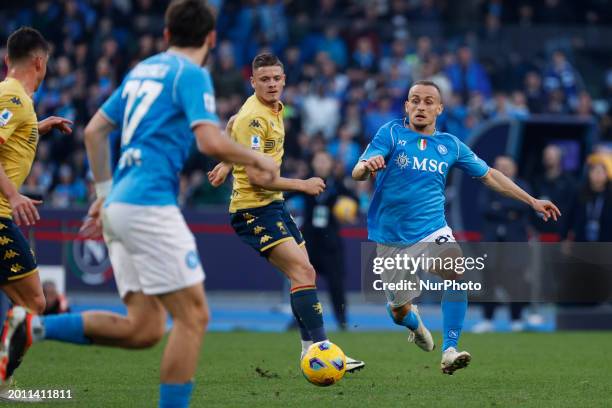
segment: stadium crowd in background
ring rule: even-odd
[[[252,57],[263,50],[271,50],[283,58],[288,83],[285,92],[286,148],[285,172],[299,178],[308,175],[310,159],[318,152],[326,150],[335,158],[334,176],[354,191],[365,212],[371,187],[367,183],[357,186],[345,180],[359,154],[381,124],[403,115],[403,102],[410,82],[421,79],[433,79],[443,91],[445,110],[439,121],[439,130],[447,131],[465,140],[478,125],[491,118],[523,118],[533,114],[571,115],[597,121],[601,140],[612,140],[612,61],[598,53],[598,36],[605,36],[612,18],[612,10],[597,0],[577,2],[549,0],[539,2],[486,0],[459,2],[432,0],[378,0],[374,1],[310,0],[218,0],[209,2],[218,10],[218,47],[209,62],[215,83],[218,115],[226,121],[252,92],[248,82]],[[92,192],[83,140],[83,126],[115,88],[128,69],[138,61],[166,48],[161,34],[165,2],[152,0],[84,0],[40,1],[26,0],[6,5],[0,17],[0,41],[4,43],[9,32],[24,24],[39,29],[54,45],[47,78],[35,98],[39,117],[58,115],[75,121],[73,137],[52,133],[41,138],[35,164],[23,189],[44,199],[47,206],[60,207],[86,205]],[[184,170],[181,192],[182,204],[193,207],[228,203],[230,188],[215,190],[206,182],[205,172],[213,165],[195,154]],[[571,27],[566,36],[545,37],[549,23]],[[540,35],[537,41],[524,41],[525,35]],[[526,180],[535,186],[539,180]]]

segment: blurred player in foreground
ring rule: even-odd
[[[138,64],[90,121],[85,131],[86,146],[96,184],[97,199],[90,208],[90,219],[83,225],[82,232],[87,239],[99,236],[102,225],[120,296],[127,307],[127,316],[106,312],[90,312],[40,317],[22,313],[20,319],[9,319],[12,325],[27,328],[27,336],[10,336],[5,342],[11,346],[46,339],[82,344],[96,344],[135,349],[151,347],[164,336],[168,311],[174,320],[161,363],[159,407],[188,407],[198,358],[209,315],[203,284],[204,276],[195,241],[177,205],[178,176],[195,138],[200,151],[218,158],[251,166],[259,171],[261,179],[268,183],[276,174],[276,163],[261,154],[240,146],[222,135],[218,127],[213,88],[209,73],[202,67],[216,40],[214,17],[203,0],[174,0],[166,11],[164,36],[169,45],[168,51],[153,56]],[[121,127],[121,157],[113,178],[110,171],[108,134],[116,127]],[[8,355],[9,365],[19,356]]]
[[[0,282],[2,289],[15,305],[22,306],[40,314],[45,310],[45,300],[38,273],[35,257],[18,226],[33,225],[40,219],[36,207],[42,201],[33,200],[19,193],[19,189],[29,173],[35,156],[39,135],[43,135],[55,128],[67,134],[71,133],[71,121],[57,117],[50,117],[38,123],[33,103],[32,96],[44,79],[49,55],[49,45],[37,30],[27,27],[22,27],[10,35],[7,43],[8,53],[5,61],[8,68],[7,78],[0,84],[0,243],[2,247],[2,257],[0,261]],[[25,318],[24,309],[20,311],[8,311],[8,322],[4,325],[0,350],[0,379],[3,385],[9,384],[11,375],[19,362],[10,357],[9,340],[14,335],[25,337],[23,331],[14,322],[14,318]],[[19,355],[23,353],[23,348],[14,350]]]
[[[401,256],[418,257],[459,258],[462,254],[445,220],[444,207],[446,178],[452,166],[456,166],[471,176],[479,179],[488,187],[498,192],[526,203],[546,219],[556,219],[561,214],[554,204],[546,200],[536,200],[496,169],[491,168],[456,137],[436,130],[436,120],[443,110],[440,89],[432,81],[417,81],[411,86],[405,106],[406,118],[392,121],[382,126],[366,149],[352,173],[353,179],[364,180],[376,173],[375,189],[368,215],[368,227],[369,239],[377,243],[377,256],[382,258]],[[443,373],[451,374],[469,364],[472,355],[465,351],[456,351],[467,307],[467,292],[462,290],[445,290],[442,297],[443,339],[441,368]],[[435,348],[433,338],[421,320],[416,306],[411,303],[421,292],[386,290],[388,313],[395,323],[407,327],[410,332],[409,338],[425,351],[431,351]],[[419,279],[404,268],[384,271],[381,276],[383,283]],[[448,280],[458,279],[463,274],[448,269],[430,270]]]
[[[234,181],[230,209],[232,226],[242,241],[253,248],[287,276],[291,284],[290,295],[292,310],[300,330],[303,356],[312,343],[327,340],[322,314],[322,307],[317,295],[315,270],[310,262],[303,237],[284,204],[283,191],[293,191],[315,196],[323,192],[325,188],[324,180],[316,176],[305,180],[277,177],[271,181],[264,180],[258,171],[252,167],[219,163],[209,174],[209,180],[213,186],[222,185],[233,166]],[[271,157],[280,166],[284,151],[284,140],[283,105],[280,99],[285,83],[285,76],[282,62],[273,54],[260,54],[253,59],[251,83],[256,93],[248,98],[239,111],[227,124],[232,138],[241,144]],[[347,371],[352,372],[365,366],[364,362],[347,357]]]

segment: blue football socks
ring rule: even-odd
[[[68,314],[64,314],[44,316],[39,316],[40,323],[43,327],[43,338],[46,339],[85,345],[86,344],[91,344],[91,340],[85,336],[84,331],[82,314],[70,313]]]
[[[442,297],[441,305],[443,317],[443,343],[442,352],[451,347],[457,348],[458,341],[460,336],[467,309],[467,292],[464,290],[445,290]]]
[[[182,384],[160,384],[160,391],[159,408],[188,408],[194,384],[192,381]]]

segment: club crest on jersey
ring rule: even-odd
[[[427,140],[422,138],[420,138],[417,143],[417,145],[418,149],[422,151],[426,150],[427,146]]]
[[[9,122],[13,115],[13,113],[7,109],[5,109],[0,112],[0,126],[6,126]]]
[[[446,155],[448,152],[448,148],[447,150],[446,146],[439,144],[437,147],[438,152],[442,155]]]
[[[396,159],[396,163],[399,168],[402,169],[406,168],[410,163],[410,159],[408,157],[405,153],[402,153],[398,155]]]
[[[252,135],[251,138],[251,149],[254,150],[260,150],[261,146],[261,144],[260,137],[256,135]]]

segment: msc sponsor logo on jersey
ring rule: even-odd
[[[449,164],[443,161],[439,161],[435,159],[425,158],[420,159],[414,156],[410,158],[404,153],[400,153],[397,157],[395,161],[397,165],[400,169],[410,168],[412,170],[443,174],[448,170]]]
[[[22,103],[19,97],[15,96],[10,99],[10,102],[18,106],[22,106]]]
[[[405,153],[400,153],[396,159],[396,163],[400,169],[404,169],[405,168],[410,164],[410,160]]]
[[[7,109],[5,109],[0,112],[0,126],[4,127],[5,126],[8,124],[13,115],[13,113]]]

